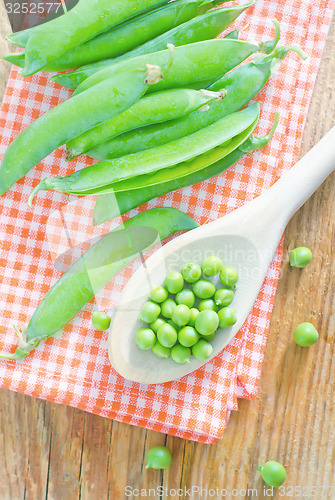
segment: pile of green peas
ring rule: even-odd
[[[152,289],[149,295],[149,300],[143,305],[139,319],[148,324],[137,331],[135,340],[138,347],[143,350],[151,349],[155,355],[161,358],[170,358],[177,363],[189,363],[192,355],[197,359],[205,361],[211,357],[213,350],[210,341],[214,339],[218,328],[227,328],[233,326],[237,320],[236,310],[230,306],[234,298],[234,293],[238,279],[238,273],[233,267],[225,266],[220,258],[216,256],[209,256],[204,259],[200,265],[194,262],[189,262],[183,265],[181,271],[172,271],[166,276],[163,286],[158,286]],[[210,278],[218,275],[221,284],[218,290]]]

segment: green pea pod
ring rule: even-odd
[[[233,22],[241,14],[249,7],[254,4],[254,0],[252,1],[242,6],[224,7],[220,9],[213,10],[194,19],[192,19],[168,31],[138,47],[116,58],[107,60],[103,64],[97,63],[80,69],[81,74],[88,69],[87,76],[95,73],[102,68],[116,64],[123,60],[134,58],[142,55],[164,50],[169,43],[175,46],[179,46],[210,39],[215,38]]]
[[[23,52],[19,53],[16,53],[8,54],[2,57],[3,60],[5,60],[10,63],[21,68],[23,68],[25,64],[25,53]]]
[[[78,45],[84,43],[98,34],[111,28],[135,16],[152,8],[166,3],[166,0],[129,0],[126,2],[122,0],[79,0],[78,4],[70,11],[48,23],[38,26],[30,35],[25,47],[25,65],[21,74],[23,76],[30,76],[49,65],[58,59],[64,54]]]
[[[98,196],[93,213],[93,225],[97,226],[105,222],[129,211],[157,197],[184,187],[207,180],[218,175],[232,166],[245,154],[265,147],[270,141],[278,123],[279,115],[278,112],[271,130],[267,136],[263,137],[259,137],[251,136],[237,148],[223,158],[195,173],[187,174],[183,177],[166,181],[162,176],[160,183],[140,189],[104,194]],[[171,169],[171,177],[178,166]]]
[[[110,190],[107,185],[103,192],[111,191],[115,193],[126,191],[130,191],[145,188],[150,188],[161,183],[163,178],[165,182],[177,181],[187,175],[191,178],[201,170],[222,159],[244,143],[250,136],[257,124],[259,118],[259,114],[253,123],[241,133],[219,145],[211,150],[192,159],[178,164],[172,167],[162,169],[150,174],[141,175],[124,180],[114,184]]]
[[[159,51],[165,49],[168,43],[179,46],[210,39],[215,38],[234,22],[244,11],[255,3],[255,0],[251,0],[250,2],[243,5],[239,5],[230,7],[224,7],[213,10],[180,25],[152,40],[132,50],[111,62],[111,64],[117,64],[119,61]]]
[[[256,61],[241,66],[221,78],[207,89],[214,91],[224,88],[227,94],[223,102],[212,102],[209,110],[205,113],[195,111],[184,117],[165,123],[154,124],[147,127],[134,130],[113,138],[102,143],[88,152],[89,156],[99,160],[107,160],[156,147],[179,138],[193,133],[213,123],[238,110],[251,100],[263,87],[270,78],[274,66],[292,50],[305,58],[305,54],[298,48],[286,46],[276,48],[272,55],[258,57]]]
[[[103,33],[84,43],[75,47],[60,58],[43,69],[45,71],[62,71],[79,67],[109,58],[114,58],[126,53],[152,39],[157,37],[181,24],[182,24],[214,7],[218,4],[222,4],[222,0],[176,0],[161,7],[154,9],[148,13],[143,14],[122,24],[107,32]],[[13,54],[2,57],[6,60],[18,66],[23,67],[25,63],[25,53]]]
[[[156,208],[140,214],[125,222],[120,226],[104,236],[70,267],[46,295],[34,313],[28,325],[21,333],[16,329],[19,339],[19,345],[14,354],[0,353],[0,358],[9,359],[19,359],[28,355],[42,341],[50,337],[62,329],[94,296],[96,292],[102,288],[124,267],[149,248],[178,231],[190,230],[200,226],[191,217],[173,208]]]
[[[188,89],[171,89],[146,96],[138,101],[132,106],[111,120],[105,122],[98,126],[87,131],[71,140],[67,145],[67,159],[70,160],[75,157],[84,153],[103,141],[127,131],[159,122],[163,122],[186,115],[195,110],[200,108],[207,109],[206,105],[216,99],[222,101],[225,95],[225,92],[209,92],[204,90],[200,91]]]
[[[110,66],[110,59],[103,60],[96,63],[83,66],[75,71],[54,76],[50,79],[72,90],[76,89],[83,81],[93,74],[97,72],[98,66],[99,64],[99,71],[109,66]],[[239,36],[239,30],[234,30],[228,34],[223,38],[238,40]],[[210,81],[202,82],[197,82],[195,86],[196,89],[204,88],[213,82],[212,78]],[[188,87],[193,88],[191,83]],[[9,62],[13,62],[10,59]]]
[[[158,170],[178,164],[198,156],[231,139],[249,127],[255,121],[259,114],[259,103],[255,103],[242,111],[229,115],[221,120],[193,134],[150,150],[145,151],[89,166],[66,177],[46,178],[37,185],[29,197],[28,205],[31,205],[33,198],[38,191],[51,189],[57,191],[81,195],[92,194],[108,185],[108,189],[116,182],[136,176],[152,173]]]
[[[18,180],[50,153],[73,138],[91,128],[100,124],[124,111],[140,98],[146,91],[149,77],[145,75],[145,70],[137,70],[118,75],[113,79],[102,83],[75,98],[69,99],[43,115],[21,132],[8,147],[0,167],[0,194],[4,193]]]
[[[175,47],[173,54],[171,56],[171,50],[167,49],[150,54],[146,54],[108,66],[87,78],[79,85],[73,95],[78,94],[104,80],[109,78],[118,73],[134,68],[140,67],[144,64],[153,64],[169,70],[164,81],[164,86],[160,83],[156,90],[162,90],[175,87],[188,87],[190,83],[208,81],[214,81],[225,73],[232,69],[248,57],[259,50],[259,46],[244,41],[229,39],[216,39],[214,40],[208,40]],[[57,75],[51,79],[64,85],[64,80],[73,78],[73,73],[63,75]]]
[[[229,39],[233,39],[238,40],[239,36],[239,30],[235,29],[236,30],[233,30],[226,35],[225,36],[224,38]]]

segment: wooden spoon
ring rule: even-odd
[[[182,377],[205,364],[192,356],[189,364],[177,364],[173,360],[158,358],[150,351],[141,351],[134,342],[137,329],[144,325],[138,319],[140,311],[152,288],[162,284],[167,273],[174,270],[180,271],[183,264],[189,261],[201,262],[207,255],[218,255],[226,265],[230,265],[236,268],[239,274],[238,285],[233,304],[237,311],[238,321],[233,327],[226,329],[219,329],[213,343],[213,358],[231,341],[242,326],[250,312],[258,295],[279,242],[287,223],[293,215],[335,168],[335,127],[333,127],[316,146],[267,191],[257,198],[232,212],[222,218],[181,235],[158,250],[139,268],[124,288],[114,314],[109,339],[109,355],[112,365],[119,374],[132,381],[147,384],[163,383]]]

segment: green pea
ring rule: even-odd
[[[206,335],[205,337],[206,341],[209,341],[214,340],[215,336],[216,338],[216,332],[215,332],[210,335]]]
[[[172,313],[172,320],[177,326],[181,327],[187,324],[189,321],[191,317],[190,309],[185,305],[184,304],[180,304],[175,307]]]
[[[193,292],[188,289],[184,289],[179,292],[178,292],[176,296],[176,300],[177,304],[183,304],[190,308],[194,307],[195,300],[195,296]]]
[[[199,339],[199,335],[194,328],[190,326],[186,326],[179,331],[178,336],[178,340],[180,344],[186,347],[190,347],[194,345]]]
[[[211,277],[216,275],[220,272],[223,267],[223,263],[221,259],[219,257],[213,256],[209,256],[204,259],[201,264],[201,268],[204,274]]]
[[[187,262],[189,263],[184,264],[182,268],[182,275],[185,281],[192,284],[199,280],[201,276],[202,272],[200,267],[197,263],[191,262]]]
[[[156,341],[156,337],[155,334],[150,328],[142,327],[137,331],[135,339],[137,346],[142,350],[146,350],[151,349],[154,345]]]
[[[178,332],[179,328],[177,324],[172,321],[172,319],[170,319],[166,322],[169,324]]]
[[[177,326],[176,324],[173,320],[172,322],[172,319],[168,319],[167,321],[169,325],[173,326],[173,327],[178,333],[179,328],[178,324]]]
[[[191,349],[180,344],[178,344],[171,348],[171,358],[177,363],[189,363],[190,361],[191,353]]]
[[[304,347],[308,347],[316,343],[319,337],[318,333],[313,324],[308,322],[304,322],[297,326],[293,333],[294,340],[298,345]]]
[[[140,320],[143,321],[147,323],[153,323],[158,318],[161,311],[161,310],[160,306],[155,303],[148,301],[143,306],[140,315]]]
[[[259,466],[258,471],[260,472],[263,479],[269,486],[276,488],[280,487],[284,483],[286,479],[286,471],[282,464],[274,461],[267,461],[263,467]]]
[[[150,327],[156,334],[159,328],[159,327],[166,323],[162,318],[156,318],[158,319],[150,324]]]
[[[298,247],[296,248],[290,252],[289,258],[290,264],[292,267],[303,268],[305,267],[311,262],[312,258],[312,253],[310,249],[306,247]]]
[[[161,305],[161,314],[166,318],[171,319],[172,315],[172,313],[177,304],[176,303],[173,299],[169,298],[168,297]]]
[[[204,299],[199,302],[199,307],[198,305],[199,311],[202,311],[208,309],[218,312],[218,307],[214,301],[215,300],[209,299]]]
[[[191,315],[190,320],[189,319],[188,325],[193,327],[195,326],[195,322],[196,318],[199,313],[199,310],[195,308],[191,308],[190,311]]]
[[[218,314],[214,311],[208,309],[203,311],[199,312],[195,322],[195,327],[198,332],[199,333],[204,336],[210,335],[216,331],[219,325],[219,318]]]
[[[226,266],[221,269],[219,276],[221,282],[224,286],[233,287],[238,280],[238,275],[237,270],[232,267]]]
[[[161,358],[170,358],[171,350],[171,348],[163,346],[159,341],[157,341],[152,348],[153,353],[157,356]]]
[[[201,299],[206,299],[211,298],[214,294],[216,289],[215,288],[214,284],[210,281],[206,279],[199,279],[193,286],[193,291],[196,296]]]
[[[214,298],[216,304],[221,307],[225,307],[229,306],[232,302],[234,298],[234,293],[231,289],[223,288],[222,289],[218,289],[215,293]]]
[[[177,341],[177,332],[175,328],[167,323],[166,323],[159,328],[157,334],[158,341],[165,347],[172,347]]]
[[[92,314],[92,323],[95,329],[103,331],[108,329],[110,327],[111,319],[109,316],[103,313],[96,311],[95,310]]]
[[[167,447],[163,446],[156,446],[148,450],[146,457],[147,463],[145,467],[146,469],[150,468],[157,469],[165,469],[171,466],[172,460],[172,453]]]
[[[170,272],[166,277],[164,281],[164,284],[169,293],[171,293],[175,294],[182,290],[182,289],[184,285],[184,279],[182,275],[178,272]]]
[[[205,360],[209,359],[212,354],[213,350],[213,348],[211,344],[205,340],[204,339],[200,339],[192,348],[192,353],[197,359],[201,360]]]
[[[167,299],[168,297],[168,293],[167,289],[161,286],[154,287],[151,291],[149,296],[151,300],[155,301],[153,302],[161,303]]]
[[[229,307],[224,307],[218,312],[219,322],[219,326],[222,328],[227,328],[233,326],[237,321],[236,309]]]

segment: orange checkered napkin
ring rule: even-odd
[[[93,330],[90,319],[93,306],[112,314],[124,285],[140,263],[135,261],[116,276],[66,327],[62,335],[42,343],[29,357],[20,361],[0,361],[0,386],[58,403],[70,405],[106,417],[206,443],[213,443],[222,436],[231,411],[238,408],[238,398],[255,398],[259,384],[266,341],[279,272],[282,249],[280,245],[251,314],[233,341],[215,358],[193,373],[170,383],[146,386],[125,380],[111,368],[107,355],[107,333]],[[262,102],[262,117],[258,132],[265,133],[269,130],[276,110],[281,112],[280,124],[270,145],[264,150],[248,155],[225,173],[208,181],[157,198],[126,215],[123,220],[154,206],[172,206],[186,212],[203,224],[234,210],[269,188],[297,159],[304,123],[323,49],[335,4],[334,0],[258,0],[253,8],[236,25],[248,24],[243,36],[251,40],[259,40],[273,36],[273,27],[269,20],[276,16],[282,27],[282,43],[300,45],[310,57],[305,63],[295,54],[290,54],[281,64],[280,69],[256,99]],[[13,351],[17,343],[11,324],[26,324],[43,297],[76,256],[74,251],[60,258],[70,248],[102,235],[120,223],[121,219],[114,220],[98,228],[92,228],[91,219],[94,202],[92,198],[72,198],[67,204],[59,193],[47,192],[39,193],[32,208],[27,208],[27,198],[32,188],[45,176],[64,175],[89,164],[91,160],[84,156],[69,164],[65,160],[65,149],[60,148],[42,162],[0,199],[1,210],[0,227],[0,297],[1,303],[0,350]],[[70,96],[70,92],[51,82],[45,73],[24,80],[14,67],[10,77],[0,116],[1,143],[0,159],[14,137],[40,115]]]

